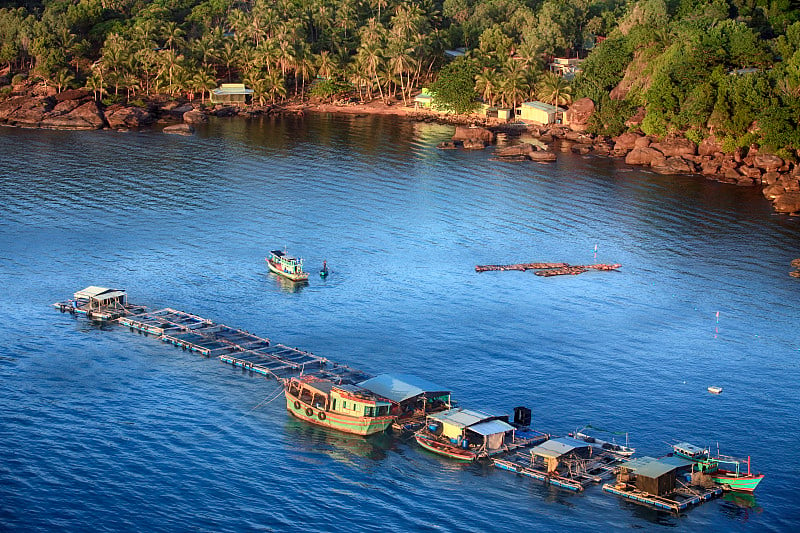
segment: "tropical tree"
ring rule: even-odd
[[[190,81],[190,87],[201,94],[201,103],[205,104],[205,96],[207,92],[211,98],[211,92],[217,85],[216,79],[214,77],[208,70],[200,70],[194,74]]]
[[[569,81],[565,78],[554,73],[548,72],[542,78],[539,82],[536,88],[537,98],[541,101],[556,106],[563,106],[571,103],[573,96],[573,88]]]

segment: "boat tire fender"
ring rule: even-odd
[[[297,410],[299,410],[301,406],[299,401],[295,401],[294,404],[294,408]]]
[[[307,407],[305,411],[308,416],[313,416],[313,409],[311,407]]]
[[[318,413],[318,417],[319,419],[324,421],[326,419],[326,415],[325,412],[321,411],[319,412]]]

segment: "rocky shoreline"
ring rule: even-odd
[[[347,105],[292,103],[287,105],[239,108],[221,105],[207,106],[195,102],[183,103],[166,98],[149,100],[146,107],[118,104],[106,107],[98,104],[90,91],[79,89],[41,95],[35,94],[35,88],[16,89],[8,99],[0,101],[0,125],[33,128],[68,130],[87,130],[110,129],[121,131],[163,125],[165,133],[192,135],[194,124],[207,121],[209,115],[249,117],[280,114],[302,115],[307,112],[327,112],[357,114],[388,114],[404,116],[410,120],[456,124],[456,132],[451,142],[441,144],[439,148],[483,149],[494,142],[496,131],[515,135],[525,132],[533,136],[539,144],[521,143],[497,149],[494,156],[498,160],[547,162],[557,159],[556,151],[620,158],[630,165],[645,166],[660,174],[691,174],[730,184],[760,187],[765,198],[772,201],[775,212],[800,215],[800,164],[769,154],[762,154],[756,145],[732,154],[724,154],[718,141],[713,138],[705,139],[699,146],[688,139],[679,136],[657,139],[635,132],[628,132],[616,137],[599,136],[585,132],[585,124],[593,106],[581,99],[570,108],[570,127],[553,125],[520,127],[480,120],[483,127],[458,126],[477,122],[474,116],[451,116],[381,103]]]

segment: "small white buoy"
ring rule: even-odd
[[[715,394],[719,394],[723,391],[722,387],[716,386],[710,386],[706,389],[711,393]]]

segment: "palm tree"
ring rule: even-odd
[[[337,70],[339,67],[337,59],[327,50],[322,50],[317,57],[316,62],[317,71],[320,75],[326,78],[330,78],[333,72]]]
[[[268,86],[268,92],[274,105],[276,102],[276,96],[285,97],[287,93],[284,77],[276,70],[271,71],[265,78]]]
[[[525,72],[522,68],[515,60],[510,59],[503,71],[503,80],[501,83],[501,101],[504,107],[508,107],[515,108],[531,90]]]
[[[409,94],[410,93],[411,77],[411,73],[413,65],[413,48],[403,46],[397,37],[390,47],[388,52],[389,56],[387,65],[390,73],[397,77],[400,83],[401,91],[403,97],[404,105],[407,105],[407,96],[410,97],[407,93],[407,85]],[[403,77],[407,74],[407,79]]]
[[[382,99],[384,98],[382,87],[377,74],[382,70],[384,59],[381,49],[374,45],[366,45],[362,44],[357,53],[357,58],[366,70],[366,74],[375,81]],[[369,86],[368,96],[372,99],[372,90]]]
[[[67,88],[75,81],[75,77],[67,68],[63,68],[56,72],[52,80],[54,85],[55,85],[58,93]]]
[[[307,45],[303,45],[298,49],[295,64],[295,93],[297,93],[297,79],[300,78],[302,83],[301,100],[302,101],[304,94],[306,81],[315,75],[316,71],[312,55]]]
[[[543,102],[556,106],[567,105],[572,102],[573,89],[568,80],[553,73],[547,73],[540,81],[536,88],[538,99]]]
[[[486,103],[493,107],[494,107],[498,89],[500,85],[500,80],[497,73],[494,69],[484,68],[483,71],[476,75],[476,89]]]
[[[201,93],[201,103],[204,104],[206,92],[208,92],[210,99],[211,92],[217,85],[216,79],[206,70],[202,70],[197,72],[196,72],[190,81],[190,86],[195,90]]]

